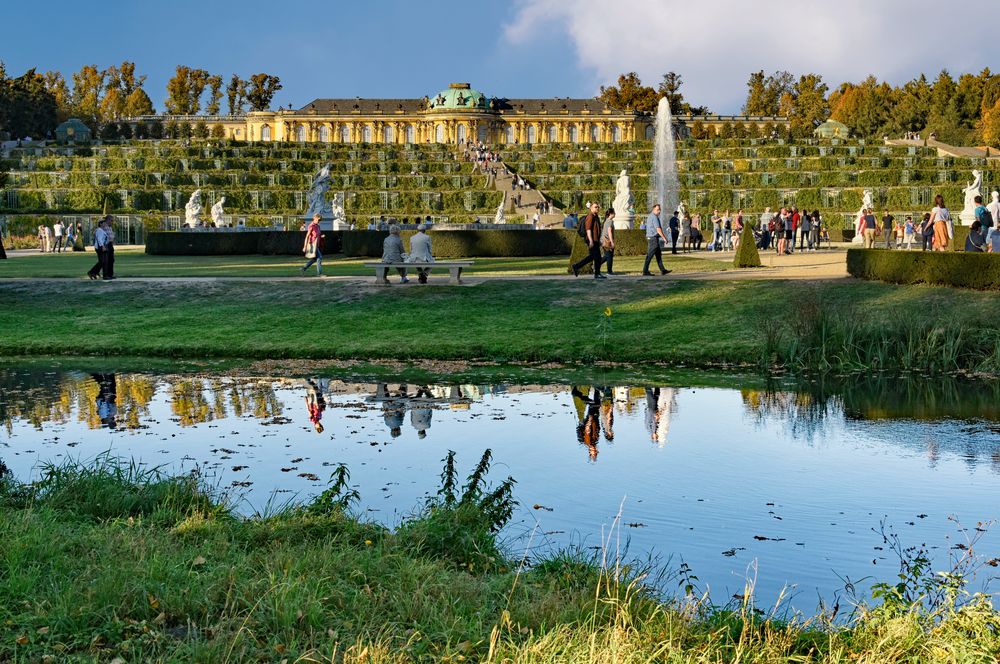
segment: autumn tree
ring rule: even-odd
[[[136,89],[125,99],[124,112],[125,117],[133,117],[145,115],[153,115],[155,112],[151,99],[142,87]]]
[[[229,115],[238,115],[243,113],[245,108],[247,89],[247,82],[241,79],[237,74],[233,74],[226,89],[227,102]]]
[[[61,73],[57,71],[48,71],[43,74],[46,88],[56,101],[58,121],[63,122],[72,116],[71,99],[70,91],[65,79]]]
[[[251,111],[264,111],[268,109],[273,98],[277,91],[282,89],[279,77],[263,73],[253,74],[249,80],[246,98],[249,103]]]
[[[751,74],[747,83],[748,93],[743,109],[744,115],[765,116],[774,116],[779,114],[781,98],[784,94],[793,92],[794,77],[788,71],[778,71],[767,77],[762,70]]]
[[[218,115],[221,107],[222,89],[223,78],[218,75],[211,75],[207,81],[210,92],[209,97],[209,102],[206,107],[206,113],[209,115]]]
[[[73,114],[89,125],[96,131],[101,119],[101,103],[105,88],[107,71],[98,69],[95,65],[86,65],[72,75],[73,89],[71,97]]]
[[[202,69],[194,69],[178,64],[174,76],[168,81],[167,88],[166,113],[174,115],[190,115],[197,114],[201,108],[201,97],[208,83],[209,76],[208,72]]]
[[[659,96],[654,88],[642,85],[641,80],[635,72],[629,72],[618,77],[617,85],[608,87],[602,86],[597,98],[613,108],[628,111],[655,112],[658,102]]]

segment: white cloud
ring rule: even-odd
[[[514,17],[504,28],[504,40],[517,46],[541,39],[563,41],[575,51],[578,64],[592,79],[594,90],[626,71],[637,71],[646,84],[657,84],[665,71],[677,71],[683,75],[685,96],[693,103],[706,104],[715,112],[738,112],[745,98],[747,77],[754,71],[788,70],[795,74],[817,72],[832,87],[843,81],[861,79],[870,74],[897,84],[924,72],[932,78],[944,67],[955,73],[980,70],[1000,55],[1000,22],[995,18],[996,0],[832,0],[617,0],[519,0]],[[550,76],[556,73],[542,69],[534,75]]]

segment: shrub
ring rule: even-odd
[[[462,230],[448,230],[430,231],[434,257],[445,258],[470,257],[516,257],[566,255],[571,252],[576,231],[559,229],[545,231],[523,230],[494,230],[484,231]],[[359,257],[381,257],[384,238],[389,234],[384,231],[345,231],[343,239],[343,252],[346,256]],[[414,231],[403,231],[401,235],[406,246]]]
[[[147,232],[145,248],[146,254],[157,255],[247,255],[252,254],[275,255],[301,255],[305,237],[305,231],[262,231],[174,232]],[[342,231],[323,231],[325,253],[336,254],[342,250]]]
[[[761,262],[758,250],[756,246],[751,223],[745,223],[734,259],[734,266],[737,268],[761,267]]]
[[[1000,255],[977,253],[953,252],[924,252],[853,249],[848,249],[847,260],[848,272],[855,277],[901,284],[915,284],[920,283],[950,286],[980,290],[1000,290]]]

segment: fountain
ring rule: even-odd
[[[655,194],[655,200],[650,204],[658,202],[662,205],[661,219],[665,224],[679,203],[679,183],[676,167],[676,152],[674,135],[672,127],[672,114],[669,103],[666,97],[662,97],[659,102],[656,116],[654,153],[653,159]]]

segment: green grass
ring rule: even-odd
[[[999,616],[986,599],[960,592],[940,602],[876,601],[842,613],[837,623],[829,612],[809,617],[754,606],[751,598],[721,608],[695,596],[652,593],[639,578],[675,585],[670,572],[612,560],[605,568],[579,553],[562,552],[521,562],[504,554],[488,531],[489,519],[462,496],[450,507],[446,490],[393,531],[356,519],[341,506],[322,503],[290,507],[270,516],[240,518],[215,501],[196,477],[173,478],[103,460],[93,467],[72,464],[44,469],[37,484],[27,487],[6,476],[0,483],[0,661],[35,662],[143,661],[396,663],[401,662],[816,662],[994,662],[1000,653]],[[929,572],[911,587],[936,583]]]
[[[123,248],[116,251],[115,273],[123,277],[299,277],[299,269],[306,259],[286,256],[152,256],[133,248]],[[82,278],[96,261],[94,252],[19,256],[0,263],[0,278]],[[494,276],[566,275],[569,258],[556,256],[531,258],[474,258],[475,265],[466,271],[467,275]],[[329,256],[324,258],[324,273],[328,276],[350,276],[373,277],[373,270],[362,265],[376,259]],[[727,262],[684,256],[666,258],[671,267],[677,274],[726,270],[730,266]],[[615,260],[619,271],[636,274],[641,270],[643,257],[622,257]],[[446,277],[447,271],[438,271]]]
[[[596,282],[583,278],[554,281],[496,280],[474,286],[400,287],[381,288],[356,282],[286,281],[259,283],[235,281],[187,282],[7,282],[0,285],[0,353],[11,355],[99,354],[188,358],[265,358],[446,359],[500,361],[561,361],[602,360],[695,366],[779,364],[794,369],[874,370],[997,371],[1000,353],[994,294],[921,286],[896,286],[872,282],[700,281],[645,280]]]

